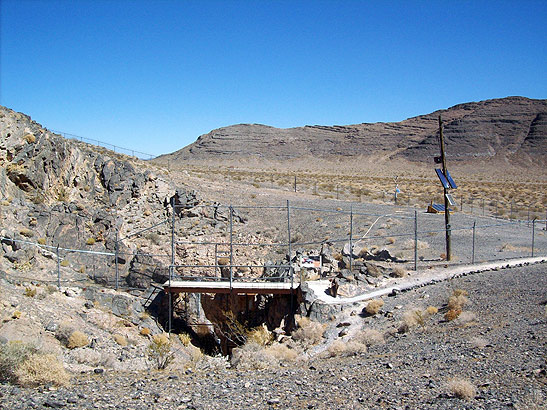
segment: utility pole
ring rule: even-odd
[[[446,260],[449,261],[451,260],[451,234],[450,217],[448,195],[448,189],[443,185],[444,196],[445,218],[446,244]],[[441,115],[439,115],[440,146],[441,157],[442,167],[442,171],[445,176],[447,175],[446,160],[444,142],[443,129],[443,125]]]

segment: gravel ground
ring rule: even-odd
[[[531,266],[493,271],[463,277],[406,292],[386,299],[380,315],[362,319],[364,325],[389,333],[385,343],[370,347],[368,352],[346,357],[316,357],[305,362],[262,370],[225,369],[193,372],[89,373],[74,376],[71,387],[56,389],[50,388],[30,389],[0,384],[0,409],[52,408],[80,408],[167,409],[182,408],[205,409],[258,408],[263,409],[329,409],[333,408],[380,409],[539,409],[547,406],[547,320],[545,304],[547,297],[547,271],[545,263]],[[388,331],[397,327],[409,307],[444,306],[451,291],[457,287],[469,292],[466,308],[468,320],[445,322],[440,313],[429,319],[423,328],[418,326],[403,334]],[[468,379],[478,390],[475,398],[467,400],[456,397],[446,385],[452,377]]]

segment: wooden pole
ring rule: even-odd
[[[446,244],[446,260],[449,261],[451,260],[451,232],[450,219],[449,204],[447,196],[448,191],[447,188],[443,187],[444,195],[445,217]],[[446,162],[444,142],[443,129],[443,125],[441,115],[439,115],[440,146],[442,167],[443,174],[446,176],[447,174]]]

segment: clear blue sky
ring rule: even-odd
[[[518,95],[533,98],[547,98],[547,1],[350,1],[247,1],[1,0],[0,104],[27,114],[47,127],[155,154],[171,152],[190,144],[200,135],[218,127],[241,123],[261,123],[283,128],[316,124],[326,125],[401,120],[464,102]]]

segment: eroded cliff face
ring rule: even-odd
[[[241,124],[217,129],[199,137],[196,142],[172,154],[164,156],[172,161],[187,160],[227,159],[237,157],[253,157],[272,160],[287,160],[306,157],[331,159],[366,156],[383,157],[387,159],[402,157],[412,161],[419,161],[438,154],[438,116],[442,115],[447,148],[453,160],[469,160],[474,158],[495,157],[514,159],[519,156],[526,156],[539,161],[544,161],[542,153],[547,150],[545,116],[547,112],[547,100],[536,100],[520,97],[506,98],[461,104],[447,109],[393,123],[358,124],[345,126],[311,126],[283,129],[257,124]]]

